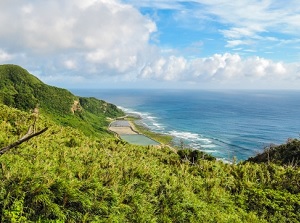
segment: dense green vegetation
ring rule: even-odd
[[[283,166],[270,161],[260,163],[246,162],[235,164],[229,164],[218,161],[214,158],[199,151],[181,150],[176,153],[170,147],[140,146],[131,145],[121,140],[109,137],[97,137],[93,134],[84,134],[81,127],[62,125],[55,115],[45,112],[40,115],[36,125],[37,130],[50,127],[45,133],[0,156],[0,222],[163,222],[291,222],[300,222],[300,168],[288,162]],[[0,148],[17,140],[26,133],[33,120],[32,114],[27,112],[27,105],[19,109],[9,107],[0,103]],[[97,116],[106,117],[107,112],[94,105],[95,99],[80,100],[80,106],[85,115],[79,110],[69,116],[78,118],[78,123],[85,123]],[[41,108],[46,110],[41,99],[36,98]],[[5,92],[1,87],[4,96],[11,93],[6,87]],[[15,104],[15,92],[12,97]],[[89,126],[95,131],[95,127]]]
[[[24,69],[16,65],[0,65],[0,102],[6,105],[20,109],[24,111],[29,111],[38,106],[41,113],[51,116],[51,119],[62,125],[75,127],[81,129],[86,135],[109,136],[109,133],[106,128],[109,122],[108,122],[107,118],[115,118],[124,115],[124,113],[116,107],[116,106],[94,98],[87,98],[77,97],[67,90],[47,85],[43,83]]]
[[[269,162],[275,163],[281,165],[298,166],[299,168],[300,164],[300,140],[296,139],[289,139],[286,144],[284,144],[277,146],[273,145],[266,147],[263,153],[257,155],[257,156],[249,158],[248,161],[258,163],[271,163]]]
[[[249,163],[233,165],[206,159],[202,156],[187,161],[186,156],[193,157],[190,152],[179,152],[180,156],[168,148],[133,146],[117,139],[98,139],[85,136],[78,130],[68,127],[62,127],[42,116],[39,120],[37,128],[50,127],[48,131],[0,157],[1,170],[0,175],[0,198],[1,222],[63,222],[300,222],[300,195],[299,190],[300,172],[298,168],[280,166],[273,164],[253,164]],[[0,105],[0,133],[1,145],[6,145],[16,140],[27,131],[27,127],[31,122],[31,115],[21,111]]]

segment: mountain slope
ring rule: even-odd
[[[41,135],[0,156],[0,222],[196,222],[236,222],[240,223],[245,222],[300,222],[300,191],[299,186],[300,174],[299,169],[273,165],[248,163],[244,164],[233,165],[213,160],[198,159],[191,162],[182,158],[167,147],[159,149],[153,146],[146,147],[130,145],[120,140],[104,137],[96,139],[83,134],[75,128],[63,127],[50,120],[48,116],[41,115],[36,125],[37,130],[49,127],[47,131]],[[28,125],[32,124],[31,114],[0,104],[0,146],[4,146],[18,139],[27,132]]]
[[[277,146],[272,146],[265,148],[264,152],[255,156],[256,157],[250,157],[247,161],[258,163],[275,163],[279,165],[283,165],[300,166],[300,141],[297,139],[289,139],[286,144],[284,144]]]
[[[124,113],[114,105],[105,102],[94,98],[87,98],[77,97],[67,90],[47,85],[42,82],[34,76],[30,74],[24,69],[16,65],[0,65],[0,103],[26,111],[29,111],[38,106],[41,113],[49,115],[53,119],[57,121],[57,123],[78,128],[79,128],[87,134],[96,135],[107,135],[109,134],[105,127],[109,124],[107,118],[115,118],[124,115]]]
[[[298,166],[282,166],[275,164],[246,162],[234,165],[221,162],[197,152],[183,151],[176,153],[168,147],[134,146],[116,138],[104,137],[106,119],[122,113],[113,106],[95,98],[79,98],[65,90],[45,85],[20,67],[9,65],[0,67],[1,98],[0,109],[0,148],[9,145],[24,136],[33,122],[33,113],[27,112],[39,104],[41,113],[35,127],[38,131],[47,126],[47,131],[0,156],[0,222],[196,222],[252,222],[300,222],[300,171]],[[103,136],[97,138],[89,136],[94,134]],[[2,103],[11,103],[10,108]]]

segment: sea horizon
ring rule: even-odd
[[[141,123],[147,127],[152,131],[170,135],[174,137],[174,143],[178,145],[183,142],[185,147],[200,150],[208,153],[220,159],[231,161],[235,158],[239,160],[244,160],[263,151],[263,149],[271,144],[281,144],[286,142],[290,138],[299,138],[300,128],[300,119],[297,112],[300,111],[300,91],[294,90],[204,90],[189,89],[187,90],[179,89],[70,89],[75,95],[87,97],[94,97],[115,104],[127,113],[135,113],[141,116]]]

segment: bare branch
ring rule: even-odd
[[[29,128],[28,133],[22,137],[17,141],[7,146],[0,149],[0,156],[4,154],[4,153],[17,146],[31,139],[32,138],[37,136],[45,132],[48,128],[47,126],[46,128],[45,128],[38,132],[31,134],[31,128]]]

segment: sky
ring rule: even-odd
[[[18,64],[48,84],[70,89],[77,88],[156,88],[211,89],[300,89],[300,0],[241,0],[237,1],[227,0],[83,0],[0,0],[0,64]]]

